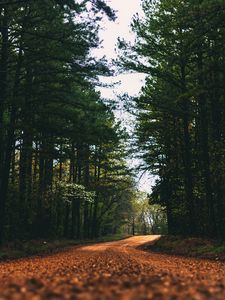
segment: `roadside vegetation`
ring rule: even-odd
[[[225,261],[225,241],[220,241],[200,238],[188,237],[185,238],[180,236],[175,236],[172,235],[168,236],[162,236],[152,245],[145,244],[142,248],[146,250],[157,251],[155,252],[170,254],[201,258]]]
[[[0,262],[3,261],[17,259],[25,257],[45,255],[53,254],[66,249],[76,246],[81,245],[85,245],[89,244],[116,241],[124,239],[130,237],[130,235],[120,234],[115,234],[113,235],[109,235],[102,237],[97,238],[93,240],[94,239],[78,240],[71,239],[47,240],[40,239],[24,241],[19,240],[11,242],[6,243],[0,247]]]

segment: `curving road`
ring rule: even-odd
[[[103,300],[117,299],[126,300],[143,300],[148,299],[161,300],[225,300],[225,263],[205,260],[172,256],[139,250],[137,247],[147,242],[153,242],[160,236],[138,236],[119,241],[70,248],[59,253],[43,257],[34,257],[0,264],[0,299],[37,300],[46,299]]]

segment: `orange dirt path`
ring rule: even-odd
[[[172,256],[139,250],[137,247],[147,242],[154,241],[160,236],[138,236],[119,241],[85,246],[73,247],[56,254],[43,257],[35,257],[8,262],[0,263],[0,299],[37,300],[46,299],[103,300],[119,299],[124,300],[143,300],[148,299],[161,300],[200,300],[204,299],[225,300],[225,263],[205,260]]]

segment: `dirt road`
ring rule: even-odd
[[[116,299],[127,300],[151,299],[158,300],[199,300],[204,299],[225,300],[225,263],[196,259],[177,257],[138,250],[136,247],[149,241],[154,241],[158,236],[145,236],[143,237],[134,237],[121,241],[70,248],[57,254],[44,257],[36,257],[0,264],[0,299],[31,300],[49,299],[100,300]]]

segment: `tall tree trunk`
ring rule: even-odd
[[[187,209],[189,222],[189,234],[193,234],[196,233],[196,222],[194,202],[193,187],[192,164],[192,148],[189,130],[190,118],[190,111],[189,104],[190,106],[189,100],[186,95],[187,90],[186,85],[186,76],[185,67],[184,63],[181,63],[181,79],[183,99],[182,101],[183,127],[183,139],[184,153],[183,157],[184,167],[184,175],[185,197],[185,201]]]
[[[90,237],[89,236],[89,204],[86,200],[84,203],[84,219],[83,230],[83,234],[84,238]],[[89,189],[89,171],[90,173],[89,166],[89,155],[90,155],[89,151],[89,147],[87,146],[85,149],[85,167],[84,180],[84,184],[87,189]]]
[[[2,18],[1,35],[1,44],[2,44],[0,56],[0,71],[1,69],[0,76],[0,243],[2,243],[3,237],[3,233],[5,213],[6,194],[5,192],[8,180],[4,164],[5,160],[5,154],[4,131],[5,131],[3,123],[4,106],[5,106],[7,95],[7,90],[8,56],[8,45],[9,41],[8,30],[8,12],[6,7],[1,8],[1,14],[3,14]]]
[[[203,54],[201,49],[203,45],[200,45],[198,55],[197,65],[198,69],[198,82],[200,91],[198,99],[199,110],[200,130],[200,144],[201,160],[201,164],[202,172],[204,180],[205,195],[208,212],[207,228],[210,236],[215,236],[216,232],[215,216],[213,200],[212,191],[212,187],[210,171],[209,145],[208,136],[208,118],[207,99],[204,91],[203,64]]]
[[[98,220],[98,214],[99,198],[99,194],[98,190],[97,190],[93,205],[92,223],[92,227],[91,234],[92,238],[94,238],[98,236],[99,231]],[[100,164],[101,164],[100,158],[101,150],[101,146],[98,151],[96,148],[95,159],[95,181],[96,187],[98,186],[100,179],[101,172],[101,168]]]
[[[62,155],[63,157],[63,153],[62,144],[63,146],[62,142],[60,142],[60,146],[59,157],[59,181],[62,181],[63,163],[63,160]],[[71,172],[70,174],[70,182],[71,180]]]
[[[80,199],[76,199],[76,234],[76,238],[78,238],[78,240],[81,236],[81,201]],[[82,176],[82,148],[79,144],[77,147],[77,180],[78,184],[81,184]]]
[[[72,237],[75,238],[79,239],[81,236],[81,200],[77,198],[72,200]],[[76,167],[76,172],[73,173],[73,182],[78,182],[76,183],[81,184],[82,171],[81,166],[82,168],[81,150],[81,147],[78,143],[77,148]],[[74,146],[73,142],[72,144],[72,155],[71,162],[73,165]],[[72,169],[70,168],[71,170],[75,171],[75,169],[72,165]]]
[[[32,190],[32,165],[33,143],[33,129],[31,115],[32,108],[31,110],[32,86],[32,72],[29,66],[27,67],[26,82],[25,99],[24,103],[23,128],[23,132],[22,143],[20,151],[20,165],[19,178],[20,200],[20,207],[21,213],[20,211],[21,228],[23,228],[22,233],[27,233],[28,231],[29,221],[31,221],[31,213],[32,215],[31,209],[32,205],[31,204],[32,198],[31,194]]]
[[[222,101],[224,96],[221,92],[221,87],[224,83],[222,71],[221,73],[220,68],[220,57],[218,54],[221,47],[218,41],[216,37],[214,42],[210,41],[208,47],[212,51],[213,55],[211,57],[211,63],[209,66],[208,79],[208,83],[211,88],[210,95],[210,99],[211,123],[209,123],[210,130],[211,136],[211,148],[212,168],[211,172],[212,176],[211,180],[215,203],[214,210],[215,208],[215,217],[217,225],[217,238],[225,238],[225,220],[223,216],[224,214],[225,205],[223,189],[224,183],[224,170],[222,162],[223,158],[224,145],[222,139],[222,131],[223,125],[222,121],[223,115],[223,105]]]

